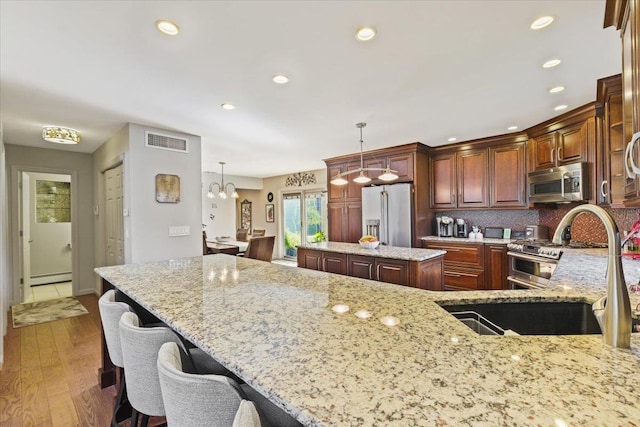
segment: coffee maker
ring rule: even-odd
[[[454,219],[446,216],[441,217],[436,217],[437,227],[437,233],[438,237],[454,237]]]
[[[456,220],[455,231],[455,237],[463,238],[467,238],[468,236],[468,228],[467,223],[463,220],[465,219],[458,219]]]

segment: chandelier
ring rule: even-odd
[[[237,192],[234,184],[230,182],[225,185],[224,178],[224,168],[225,162],[218,162],[221,166],[221,183],[213,182],[209,183],[209,189],[207,195],[208,198],[215,198],[216,196],[213,189],[216,185],[218,187],[218,191],[217,195],[222,199],[227,199],[228,195],[227,194],[227,187],[230,186],[233,188],[233,192],[232,192],[230,197],[234,198],[238,198],[239,196]]]
[[[352,180],[360,184],[364,184],[369,182],[372,180],[364,173],[367,171],[383,171],[378,177],[378,179],[386,182],[394,180],[398,178],[397,171],[391,170],[388,162],[386,168],[364,168],[363,161],[363,147],[362,128],[366,126],[365,122],[356,123],[356,127],[360,129],[360,167],[357,169],[347,171],[339,173],[331,179],[330,183],[334,185],[344,185],[349,182],[343,177],[351,174],[358,173],[358,176]]]
[[[64,144],[78,144],[80,141],[80,137],[78,133],[75,129],[53,126],[44,126],[43,128],[42,135],[43,139],[49,142]]]

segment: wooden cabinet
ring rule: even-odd
[[[414,153],[401,153],[399,154],[393,154],[378,158],[379,157],[370,158],[364,161],[365,168],[379,168],[383,169],[389,166],[391,170],[395,170],[399,178],[393,182],[412,182],[414,179]],[[384,171],[379,171],[371,171],[366,173],[368,177],[372,179],[372,184],[383,184],[384,182],[377,179]]]
[[[344,176],[348,183],[344,185],[333,185],[329,184],[328,193],[328,202],[357,202],[361,200],[361,189],[364,186],[353,181],[354,176]],[[360,166],[359,160],[358,162],[351,161],[332,165],[328,167],[328,182],[338,174],[346,171],[358,169]]]
[[[488,149],[468,150],[442,154],[433,157],[431,161],[431,207],[435,209],[466,208],[477,208],[488,207],[489,202],[488,193]]]
[[[628,178],[625,173],[624,166],[624,159],[625,143],[623,134],[622,105],[622,82],[621,75],[617,75],[598,80],[597,88],[598,100],[602,106],[599,116],[599,136],[601,143],[597,145],[601,150],[598,156],[600,164],[598,171],[598,185],[597,204],[608,205],[612,207],[624,207],[625,186]]]
[[[359,278],[379,281],[429,290],[443,290],[443,280],[444,276],[443,257],[441,256],[422,261],[406,260],[374,256],[348,254],[318,249],[298,248],[298,267],[335,273]]]
[[[593,141],[595,150],[595,114],[594,117],[575,123],[570,124],[562,128],[552,132],[540,135],[533,135],[529,143],[533,145],[534,163],[534,170],[545,169],[570,163],[588,161],[588,150],[587,146],[590,141]]]
[[[506,245],[464,242],[436,241],[423,241],[423,247],[430,249],[443,250],[447,251],[444,257],[444,290],[472,290],[495,289],[507,289],[508,285],[507,280],[508,270]]]
[[[361,202],[342,202],[338,203],[328,203],[329,241],[356,243],[362,235],[362,209]]]
[[[521,208],[527,206],[526,193],[526,165],[525,160],[526,144],[523,142],[498,146],[489,148],[489,174],[490,184],[489,193],[490,207],[495,208]]]
[[[621,99],[622,105],[622,138],[626,149],[634,134],[640,131],[640,0],[606,0],[604,27],[613,26],[620,31],[622,50],[622,95]],[[625,177],[624,198],[624,206],[633,207],[640,207],[640,183],[637,176],[629,179]],[[637,144],[631,151],[630,155],[636,165],[640,163],[640,149]],[[622,161],[623,165],[629,160],[624,153]]]

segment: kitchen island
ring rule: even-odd
[[[221,254],[158,262],[97,268],[105,286],[113,285],[197,345],[307,426],[356,426],[601,425],[636,425],[640,416],[638,374],[640,367],[640,334],[633,335],[630,349],[613,349],[603,345],[600,335],[570,336],[479,336],[438,306],[480,300],[594,300],[604,293],[604,269],[597,271],[599,255],[575,255],[580,263],[574,266],[570,255],[560,261],[558,282],[544,291],[504,291],[432,292],[346,276],[283,266]],[[566,270],[586,271],[582,262],[591,262],[598,279],[570,283],[560,266],[567,261]],[[637,270],[626,278],[637,283]],[[634,308],[639,297],[633,296]]]
[[[362,248],[359,244],[337,242],[304,243],[297,247],[297,261],[298,267],[368,279],[429,290],[442,290],[444,279],[443,263],[445,251],[428,249],[387,246],[381,245],[373,249]]]

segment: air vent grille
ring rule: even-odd
[[[188,153],[188,139],[184,138],[178,138],[171,136],[155,133],[149,132],[145,132],[146,140],[146,146],[152,148],[163,149],[167,150],[180,152],[184,153]]]

